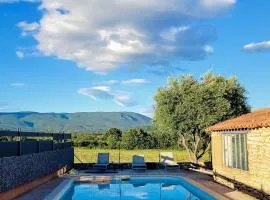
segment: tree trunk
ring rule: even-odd
[[[194,149],[190,149],[186,143],[186,140],[184,136],[185,135],[179,134],[180,136],[182,145],[183,145],[188,153],[190,162],[192,162],[196,164],[198,164],[198,163],[200,156],[198,150],[199,152],[198,145],[199,147],[200,138],[196,135],[198,134],[195,134],[193,140],[194,138],[193,144],[194,145],[192,145]]]
[[[193,160],[190,150],[187,145],[186,142],[185,137],[181,134],[180,133],[181,141],[182,145],[183,145],[188,153],[190,162],[193,162]]]
[[[199,155],[199,151],[198,153],[199,150],[198,148],[200,140],[200,139],[197,134],[193,134],[195,135],[194,138],[194,163],[197,164],[198,164]]]

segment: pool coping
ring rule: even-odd
[[[208,188],[201,184],[196,181],[195,182],[192,178],[186,177],[181,177],[191,184],[195,185],[197,187],[206,192],[215,198],[221,200],[229,200],[231,199],[227,197],[218,193],[219,192],[215,192],[214,190]]]
[[[73,179],[70,178],[70,179],[65,180],[58,185],[55,189],[44,198],[44,200],[59,200],[63,195],[71,186],[73,183]]]
[[[224,193],[216,192],[215,189],[216,186],[224,187],[227,189],[231,189],[214,181],[210,181],[215,184],[216,185],[212,188],[213,187],[208,187],[199,182],[200,181],[194,180],[194,179],[184,175],[184,176],[181,177],[190,183],[203,190],[214,197],[220,200],[236,200],[241,199],[252,200],[256,200],[256,198],[247,194],[237,190],[233,190],[229,192]],[[209,181],[211,180],[207,180]]]
[[[135,175],[128,175],[131,177],[143,177],[147,176],[147,177],[151,176],[160,177],[164,177],[181,178],[186,181],[190,184],[198,188],[204,192],[208,194],[216,199],[226,200],[230,200],[230,198],[228,198],[214,191],[195,181],[188,177],[176,175],[149,175],[137,174]],[[82,176],[69,177],[69,179],[65,180],[60,184],[50,193],[43,199],[45,200],[59,200],[64,194],[71,186],[74,182],[74,179],[86,175],[80,175]],[[113,178],[123,176],[121,175],[107,175],[108,176],[113,177]],[[93,177],[93,175],[88,175],[89,177]],[[106,175],[102,175],[104,176],[102,177],[106,176]]]

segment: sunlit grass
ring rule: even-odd
[[[121,148],[120,155],[120,162],[123,163],[129,163],[132,161],[132,157],[134,154],[143,155],[145,156],[145,161],[148,162],[159,162],[159,156],[160,152],[173,152],[174,157],[175,161],[180,162],[188,162],[189,160],[188,153],[184,150],[164,150],[154,149],[132,150],[122,150]],[[119,161],[119,150],[111,149],[97,149],[79,148],[75,148],[75,156],[74,160],[75,164],[81,162],[76,158],[78,158],[84,163],[96,163],[98,153],[101,152],[109,152],[110,154],[110,162],[113,163],[118,163]],[[201,160],[203,162],[209,160],[209,155],[207,152]]]

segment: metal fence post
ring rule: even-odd
[[[18,131],[19,141],[19,156],[21,156],[22,150],[21,139],[21,135],[20,128],[18,128],[17,131]]]
[[[52,151],[54,151],[54,137],[52,132]]]
[[[40,144],[39,133],[37,133],[38,138],[37,142],[38,146],[38,153],[40,153]]]

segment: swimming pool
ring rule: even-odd
[[[81,183],[73,183],[69,188],[62,196],[59,200],[126,200],[178,200],[182,199],[187,200],[214,200],[215,198],[209,194],[181,178],[175,177],[132,177],[128,180],[122,181],[118,179],[114,179],[108,183],[93,184]]]

